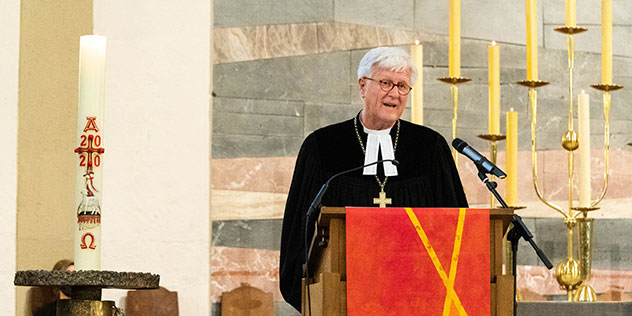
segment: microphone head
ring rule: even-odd
[[[468,144],[464,141],[459,138],[455,138],[452,142],[452,146],[459,152],[463,152],[462,151]]]
[[[392,159],[391,162],[393,165],[398,166],[400,164],[398,160],[394,159]]]

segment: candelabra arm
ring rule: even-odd
[[[531,128],[531,135],[532,140],[531,144],[532,150],[532,174],[534,187],[536,194],[541,201],[546,205],[555,210],[564,216],[566,219],[568,215],[559,207],[545,200],[539,188],[537,178],[537,164],[536,141],[536,125],[537,103],[537,93],[534,87],[529,89],[529,94],[532,113]]]
[[[609,167],[609,116],[611,101],[611,96],[609,92],[605,91],[603,95],[604,111],[604,158],[605,166],[603,180],[603,186],[601,192],[596,200],[591,203],[591,207],[595,207],[597,205],[602,201],[605,196],[608,187]]]
[[[451,92],[453,107],[452,129],[452,138],[454,139],[456,138],[458,113],[458,88],[456,84],[452,84],[451,87]],[[453,149],[453,158],[455,163],[458,167],[458,155],[456,149]]]

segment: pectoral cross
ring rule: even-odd
[[[373,199],[373,204],[379,204],[380,209],[381,208],[385,208],[387,204],[392,204],[392,199],[386,197],[386,194],[382,189],[379,194],[379,197]]]

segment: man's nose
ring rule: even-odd
[[[391,89],[388,93],[387,95],[391,96],[395,98],[399,97],[399,94],[398,89],[396,85],[393,85]]]

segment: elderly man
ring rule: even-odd
[[[321,203],[328,206],[375,206],[373,199],[381,196],[391,198],[391,207],[467,207],[467,201],[447,143],[440,134],[426,127],[413,124],[400,119],[406,106],[408,95],[417,76],[417,71],[410,56],[400,48],[381,47],[370,50],[361,60],[358,70],[358,83],[361,96],[364,101],[364,108],[352,119],[319,129],[306,138],[299,152],[285,210],[282,233],[280,264],[280,288],[285,300],[300,311],[301,307],[301,281],[305,252],[305,215],[312,200],[327,179],[337,173],[381,159],[396,159],[400,163],[396,166],[390,163],[376,165],[336,178],[331,184]],[[309,223],[306,237],[310,240],[314,230],[313,223]]]

